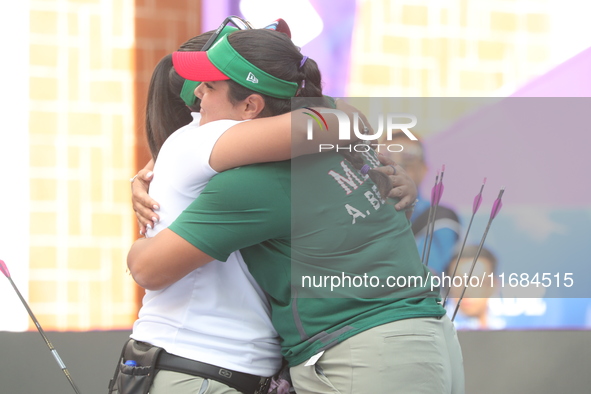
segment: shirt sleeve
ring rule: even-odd
[[[159,160],[156,161],[155,174],[161,161],[167,166],[166,176],[172,178],[171,187],[178,190],[183,190],[191,195],[196,196],[203,189],[206,184],[217,172],[210,167],[209,163],[210,157],[214,147],[221,135],[234,125],[241,123],[240,121],[224,120],[219,120],[200,126],[192,124],[193,129],[180,129],[184,132],[172,136],[178,138],[178,142],[169,138],[174,145],[174,149],[164,151],[167,155],[165,160]],[[179,172],[178,168],[183,168],[183,171]],[[170,141],[166,140],[165,144]]]
[[[174,232],[208,255],[220,261],[226,261],[229,255],[234,251],[263,242],[270,239],[289,238],[291,225],[289,162],[282,162],[241,167],[223,172],[212,178],[200,196],[177,218],[169,228]]]

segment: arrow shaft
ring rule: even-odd
[[[457,271],[458,266],[465,247],[469,232],[471,228],[476,212],[473,212],[472,216],[471,218],[465,235],[463,241],[461,248],[455,263],[453,272],[451,276],[452,281]],[[444,298],[443,305],[444,308],[451,289],[451,284],[448,289]]]
[[[470,269],[467,278],[468,282],[472,276],[473,271],[476,263],[483,247],[487,235],[492,223],[493,218],[490,218],[482,238],[476,254],[474,258]],[[461,294],[459,298],[452,317],[452,322],[453,322],[458,311],[462,300],[465,294],[468,284],[469,283],[465,283]]]
[[[428,226],[430,227],[430,236],[429,241],[427,245],[427,250],[425,259],[424,263],[427,267],[428,265],[429,258],[430,254],[430,251],[434,235],[434,228],[436,220],[436,215],[438,206],[437,202],[433,209],[433,217]]]
[[[427,243],[429,238],[430,232],[430,225],[433,218],[432,215],[437,193],[437,189],[439,178],[439,174],[438,172],[435,181],[435,183],[431,191],[431,197],[428,217],[426,229],[426,233],[421,256],[421,262],[424,263],[425,261],[425,256],[427,248]]]
[[[53,346],[45,334],[43,329],[30,308],[28,304],[18,289],[16,285],[10,276],[7,276],[8,279],[18,296],[38,330],[52,354],[60,366],[66,377],[74,390],[77,394],[81,394],[79,390],[73,381],[70,374],[65,365],[59,356],[56,349]]]

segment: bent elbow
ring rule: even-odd
[[[153,291],[162,289],[167,286],[162,280],[162,276],[156,273],[152,272],[140,258],[135,257],[130,254],[127,259],[128,268],[132,277],[137,284],[144,289]]]
[[[133,273],[132,271],[131,275],[135,282],[141,287],[147,290],[153,291],[160,290],[168,286],[156,277],[155,279],[152,275],[148,275],[141,273]]]

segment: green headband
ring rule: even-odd
[[[191,106],[195,104],[197,98],[194,93],[200,82],[196,81],[193,81],[185,79],[182,88],[180,95],[180,98],[184,101],[187,106]]]
[[[180,98],[184,101],[187,106],[191,106],[195,104],[196,100],[196,97],[194,93],[196,89],[200,83],[199,81],[193,81],[185,79],[180,94]],[[235,31],[239,30],[238,28],[230,26],[225,26],[222,30],[214,43],[219,41],[223,37]]]
[[[260,93],[273,97],[283,99],[291,98],[295,96],[299,86],[296,82],[285,81],[265,72],[243,58],[230,44],[226,35],[207,51],[208,58],[213,65],[232,80],[245,87]]]

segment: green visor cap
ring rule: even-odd
[[[229,43],[227,36],[225,36],[210,48],[207,52],[208,59],[217,69],[237,83],[247,88],[269,96],[282,99],[286,99],[294,97],[299,87],[296,82],[291,82],[280,79],[269,74],[255,66],[242,57]]]
[[[193,81],[185,79],[183,86],[180,93],[180,97],[188,107],[194,105],[196,101],[196,97],[194,92],[197,87],[201,82],[197,81]],[[215,45],[218,41],[222,38],[227,35],[240,29],[230,26],[225,26],[222,30],[219,35],[214,42]]]

